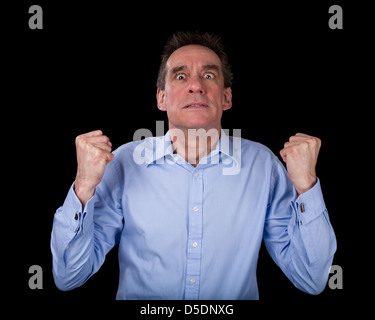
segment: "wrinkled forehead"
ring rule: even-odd
[[[194,67],[202,67],[210,65],[212,66],[216,65],[222,71],[222,67],[220,59],[216,53],[212,50],[206,47],[198,45],[189,45],[180,48],[173,52],[169,58],[166,65],[167,72],[169,72],[173,69],[174,70],[183,66],[188,69]]]

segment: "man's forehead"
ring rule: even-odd
[[[176,71],[176,69],[180,69],[180,70],[189,68],[192,64],[197,65],[203,68],[207,68],[207,66],[216,66],[221,69],[221,62],[219,58],[215,52],[208,48],[203,46],[197,45],[189,45],[180,48],[173,52],[169,58],[166,65],[168,70]]]

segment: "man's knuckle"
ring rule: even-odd
[[[82,139],[82,135],[80,135],[75,138],[75,143],[78,144]]]
[[[310,138],[309,138],[305,141],[309,144],[313,144],[312,145],[316,144],[316,138],[312,137]]]
[[[310,147],[310,145],[308,141],[305,141],[301,143],[301,146],[303,151],[307,151]]]
[[[81,140],[79,146],[83,149],[89,151],[91,148],[92,147],[88,140],[85,138]]]
[[[287,150],[286,148],[286,154],[289,154],[287,155],[292,154],[295,152],[295,148],[293,145],[291,148],[290,146]]]
[[[87,139],[83,137],[78,138],[76,140],[76,144],[78,148],[82,148],[82,149],[86,147],[88,145],[87,143]]]

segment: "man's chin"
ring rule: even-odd
[[[182,130],[191,129],[205,129],[207,130],[218,127],[207,121],[186,121],[186,122],[179,124],[170,126],[170,128],[178,128]]]

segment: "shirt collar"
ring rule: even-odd
[[[144,160],[146,165],[164,163],[163,160],[166,158],[174,156],[173,151],[173,146],[171,142],[170,132],[168,131],[164,136],[158,137],[154,139],[150,139],[150,143],[146,143],[146,152]],[[219,162],[227,163],[227,164],[233,160],[237,166],[241,164],[241,144],[233,143],[233,139],[237,139],[236,138],[228,136],[227,132],[230,130],[221,129],[221,135],[219,141],[208,157],[211,157],[211,159],[217,155],[219,156]],[[152,150],[154,152],[149,152]]]

